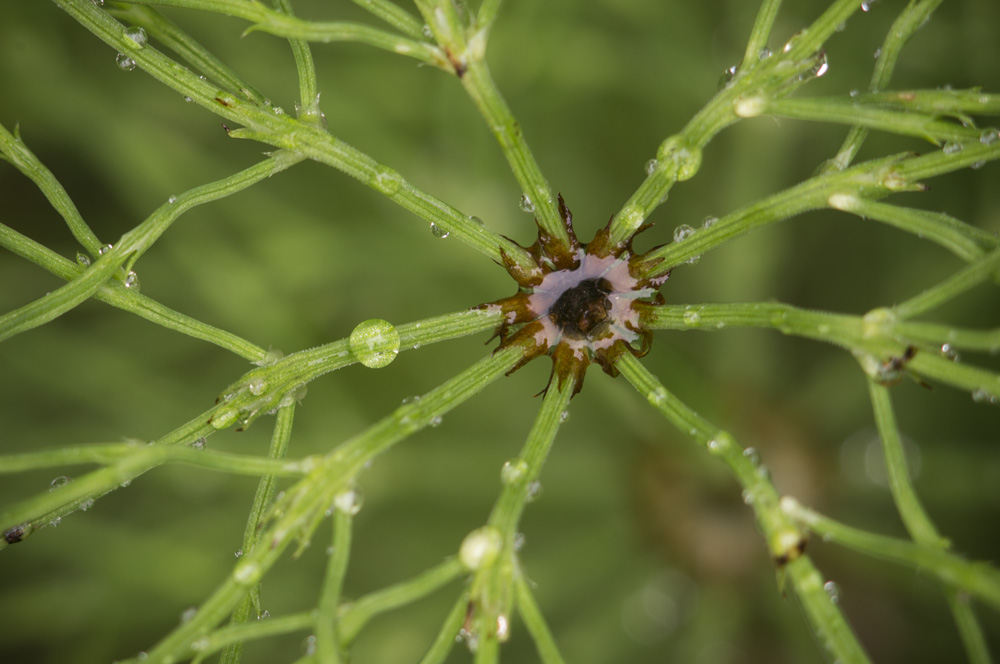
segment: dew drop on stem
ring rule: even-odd
[[[484,526],[468,534],[462,542],[459,552],[459,560],[469,571],[474,571],[485,565],[491,564],[499,553],[502,547],[502,537],[500,532],[497,528],[490,526]]]
[[[747,447],[743,453],[744,457],[748,459],[755,468],[760,466],[761,460],[760,455],[757,449],[753,447]]]
[[[123,53],[118,53],[116,56],[116,63],[119,69],[126,71],[132,71],[136,66],[135,61],[127,55]]]
[[[519,204],[520,209],[524,212],[529,213],[533,213],[535,210],[535,206],[532,200],[527,194],[523,194],[520,199]]]
[[[72,482],[71,478],[67,476],[58,476],[51,481],[49,490],[54,491],[63,487],[67,485]]]
[[[839,603],[840,598],[838,585],[833,581],[828,581],[824,584],[823,588],[829,597],[831,602],[835,604]]]
[[[430,230],[432,235],[437,238],[444,239],[450,235],[449,231],[445,230],[438,226],[434,222],[430,222]]]
[[[123,33],[124,37],[132,41],[137,47],[141,48],[145,46],[148,40],[146,32],[142,27],[136,26],[131,26],[124,29]]]
[[[520,480],[528,470],[528,465],[523,459],[512,459],[505,462],[501,470],[501,480],[504,485],[512,484]]]
[[[689,238],[695,233],[695,229],[689,225],[685,224],[681,224],[675,228],[673,236],[675,242],[681,242]]]
[[[996,143],[1000,138],[1000,130],[993,128],[989,128],[982,131],[979,137],[979,142],[983,145],[991,145]]]
[[[382,319],[373,319],[360,323],[352,332],[349,338],[349,346],[351,351],[360,363],[369,368],[381,368],[392,362],[398,354],[400,343],[399,333],[394,326]]]
[[[78,252],[76,256],[76,262],[82,267],[88,267],[91,265],[91,261],[90,257],[86,254],[82,252]]]
[[[363,506],[364,498],[360,488],[356,486],[352,486],[346,490],[336,495],[333,502],[334,508],[343,513],[352,516],[357,514]]]
[[[651,175],[655,172],[657,168],[659,163],[657,159],[650,159],[645,166],[645,171],[647,175]]]
[[[139,277],[135,271],[129,271],[126,276],[122,284],[127,288],[137,291],[139,290]]]
[[[197,613],[197,607],[190,607],[181,613],[180,619],[181,623],[185,623],[190,622],[194,618]]]
[[[527,485],[525,498],[527,502],[532,502],[536,500],[541,496],[542,488],[540,481],[536,480]]]

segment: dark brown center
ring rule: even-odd
[[[587,279],[565,291],[551,308],[550,315],[553,321],[569,336],[575,338],[587,338],[607,319],[611,304],[607,296],[613,289],[605,279]]]

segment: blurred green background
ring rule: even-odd
[[[525,512],[523,561],[564,654],[569,662],[811,663],[824,661],[793,598],[783,597],[749,512],[725,470],[670,429],[625,383],[592,370],[543,474],[544,495]],[[179,311],[286,353],[345,337],[359,321],[379,316],[397,324],[464,308],[513,292],[504,270],[452,239],[435,239],[425,223],[328,167],[309,163],[182,217],[137,265],[143,293]],[[583,240],[604,224],[641,181],[645,161],[714,93],[722,69],[738,62],[758,4],[741,0],[667,3],[648,0],[512,0],[504,4],[488,49],[492,70],[551,185],[565,196]],[[151,646],[215,588],[234,563],[256,481],[180,467],[159,469],[0,554],[0,662],[110,662]],[[171,195],[242,169],[260,158],[261,145],[228,139],[216,118],[141,73],[119,71],[114,53],[49,3],[0,0],[0,116],[56,174],[102,241],[113,242]],[[762,453],[779,489],[846,522],[893,535],[904,534],[886,488],[863,376],[848,353],[764,331],[730,330],[716,333],[659,333],[646,363],[679,397]],[[249,368],[245,360],[90,301],[57,320],[0,345],[0,452],[160,436],[209,407],[221,389]],[[360,480],[367,500],[357,519],[346,593],[352,597],[406,578],[454,553],[465,534],[485,521],[499,488],[499,468],[521,448],[550,367],[534,362],[380,459]],[[331,44],[314,47],[329,130],[453,205],[525,245],[533,240],[533,226],[502,156],[455,79],[363,45]],[[769,300],[857,314],[910,297],[960,267],[954,256],[908,235],[839,213],[816,212],[756,233],[676,271],[662,290],[670,303]],[[942,385],[928,391],[906,380],[892,391],[926,506],[960,553],[976,558],[996,558],[1000,517],[1000,412]],[[844,128],[762,119],[729,129],[707,148],[699,176],[674,188],[638,248],[666,242],[678,223],[694,225],[807,178],[841,144]],[[808,550],[841,589],[841,604],[875,662],[959,662],[961,647],[940,591],[929,578],[814,541]],[[484,335],[405,352],[386,369],[349,368],[315,381],[297,414],[291,456],[324,452],[390,411],[405,397],[427,391],[487,353]],[[978,86],[1000,92],[1000,6],[993,0],[947,2],[910,44],[897,68],[894,87]],[[188,11],[168,13],[289,112],[298,94],[288,44],[260,32],[241,39],[242,21]],[[415,662],[426,649],[458,590],[457,586],[374,622],[357,641],[355,662]],[[803,92],[835,95],[867,86],[876,49],[902,3],[884,0],[828,42],[829,73]],[[892,200],[949,213],[989,231],[1000,230],[997,164],[933,180],[931,191]],[[0,164],[0,220],[70,258],[78,251],[68,230],[35,187],[7,164]],[[324,526],[302,559],[282,562],[263,582],[263,606],[274,616],[313,607],[329,533]],[[58,279],[7,252],[0,252],[0,311],[10,311],[59,286]],[[1000,325],[997,291],[983,286],[936,312],[938,319],[978,327]],[[55,475],[85,473],[85,468],[1,476],[0,501],[9,502],[46,490]],[[265,454],[271,421],[266,417],[245,432],[213,435],[212,448]],[[290,662],[301,655],[305,634],[248,645],[245,662]],[[347,1],[296,0],[294,7],[305,18],[373,21]],[[775,49],[818,14],[817,2],[786,2],[770,45]],[[910,139],[873,135],[860,157],[933,147]],[[536,662],[531,643],[517,621],[503,661]],[[995,651],[1000,645],[998,614],[982,610],[982,622]],[[996,369],[998,357],[963,358]],[[469,661],[460,646],[448,661]]]

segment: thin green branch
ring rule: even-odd
[[[337,610],[340,603],[343,583],[349,561],[353,507],[349,506],[345,509],[338,506],[333,509],[332,544],[316,614],[316,655],[323,664],[336,664],[342,661],[341,640]],[[352,497],[354,490],[348,489]]]
[[[523,193],[522,208],[533,212],[539,226],[547,233],[567,245],[569,240],[565,225],[558,211],[551,188],[530,150],[519,124],[497,88],[490,74],[482,52],[473,50],[473,46],[485,50],[485,42],[477,40],[471,43],[465,63],[466,69],[461,79],[464,87],[483,117],[487,126],[499,144]]]
[[[425,63],[450,71],[450,66],[446,58],[433,46],[396,35],[367,25],[347,22],[318,22],[302,20],[278,10],[271,9],[260,3],[243,0],[121,0],[128,4],[180,7],[215,12],[243,19],[253,24],[244,32],[260,31],[284,38],[323,42],[348,41],[363,43],[385,50],[417,59]],[[77,0],[55,0],[57,4],[64,5]]]
[[[446,617],[434,641],[418,664],[442,664],[456,643],[456,635],[458,635],[467,613],[467,609],[470,601],[468,592],[463,592],[459,596]]]
[[[419,20],[410,13],[389,0],[351,0],[356,4],[405,34],[415,39],[420,40],[424,39],[423,26]]]
[[[837,209],[852,213],[866,219],[872,219],[901,229],[938,244],[964,260],[970,261],[997,247],[1000,242],[997,236],[956,219],[944,213],[927,211],[879,202],[847,194],[842,194],[832,201]]]
[[[319,93],[314,62],[308,42],[294,37],[289,37],[288,40],[292,50],[299,81],[300,101],[298,108],[298,115],[300,119],[323,123],[323,116],[318,107],[319,103]],[[272,0],[275,10],[289,17],[295,17],[289,0]]]
[[[907,530],[914,541],[921,545],[946,549],[949,543],[947,539],[941,537],[922,505],[912,484],[901,439],[892,408],[888,389],[869,378],[868,387],[885,462],[890,490],[899,513]]]
[[[894,312],[901,318],[910,318],[923,313],[952,300],[962,293],[990,279],[1000,268],[1000,248],[994,250],[973,261],[950,277],[917,295],[893,307]]]
[[[249,623],[230,624],[197,639],[192,645],[192,651],[198,655],[192,662],[197,662],[222,649],[238,645],[242,646],[244,642],[301,631],[310,630],[315,626],[315,612],[302,612],[290,615],[257,620]],[[224,655],[220,661],[238,662],[239,660],[226,660]]]
[[[16,126],[13,135],[0,123],[0,154],[23,174],[33,181],[55,209],[64,219],[74,237],[92,257],[97,257],[102,246],[101,242],[85,222],[68,194],[49,169],[30,151],[21,138],[19,130]]]
[[[934,345],[945,345],[954,350],[965,350],[991,353],[995,354],[1000,352],[1000,327],[989,330],[977,330],[960,328],[941,324],[907,321],[900,321],[895,324],[895,328],[899,335],[917,344]]]
[[[397,443],[429,425],[503,375],[517,364],[524,352],[518,348],[506,348],[475,364],[417,400],[403,405],[362,433],[334,449],[308,475],[286,491],[271,512],[273,519],[260,538],[268,546],[259,546],[241,558],[232,572],[201,606],[193,618],[177,627],[148,653],[147,664],[161,664],[187,656],[192,650],[192,644],[226,618],[247,591],[274,565],[290,544],[297,540],[304,546],[337,495],[377,456]]]
[[[674,426],[727,464],[743,489],[744,501],[752,507],[776,564],[786,572],[820,641],[835,658],[843,662],[869,662],[867,657],[847,623],[839,608],[825,592],[823,579],[804,553],[805,534],[779,506],[779,496],[754,450],[741,448],[729,433],[719,430],[672,394],[632,354],[624,353],[616,366],[637,391]]]
[[[457,558],[449,558],[443,562],[411,579],[363,596],[353,602],[340,605],[339,631],[341,646],[345,648],[351,644],[361,630],[371,619],[380,614],[412,603],[427,596],[459,578],[465,573],[465,569]]]
[[[124,265],[127,271],[138,257],[152,245],[182,213],[194,207],[223,198],[246,188],[300,161],[302,156],[280,152],[243,171],[218,181],[197,187],[163,204],[141,223],[127,233],[112,247],[107,247],[99,257],[88,269],[65,285],[24,306],[0,316],[0,341],[37,326],[44,324],[69,311],[90,297]]]
[[[944,115],[961,119],[969,115],[1000,116],[1000,94],[985,93],[978,89],[957,90],[947,89],[910,90],[887,92],[879,92],[861,95],[857,99],[870,103],[935,115]],[[987,141],[994,140],[991,135],[997,131],[988,129],[980,136]]]
[[[134,478],[159,465],[170,452],[161,452],[158,447],[177,446],[192,443],[211,434],[213,430],[206,422],[209,413],[203,413],[134,454],[130,454],[104,468],[90,472],[53,491],[47,491],[27,499],[3,506],[0,510],[0,532],[16,527],[24,530],[20,540],[25,538],[38,528],[50,524],[75,511],[92,505],[95,500],[131,482]],[[274,469],[269,461],[263,460],[268,468],[260,469],[250,474],[258,474]],[[0,539],[0,550],[7,545],[7,541]]]
[[[483,0],[477,14],[475,24],[478,29],[488,34],[495,20],[503,0]]]
[[[781,508],[788,515],[821,537],[826,542],[832,542],[859,552],[912,568],[929,572],[945,585],[962,591],[986,601],[995,608],[1000,608],[1000,572],[986,563],[970,562],[940,548],[924,546],[905,540],[868,532],[840,523],[803,506],[789,496],[781,500]]]
[[[933,11],[941,4],[942,0],[910,0],[909,4],[897,17],[890,28],[880,49],[869,86],[869,92],[878,92],[887,86],[902,49],[909,40],[930,17]],[[828,162],[829,166],[842,170],[852,162],[868,134],[868,127],[856,126],[851,129],[836,156]]]
[[[745,114],[740,112],[742,107],[737,107],[737,113],[745,117],[764,115],[811,121],[839,123],[864,127],[902,135],[914,136],[939,145],[948,142],[962,142],[979,141],[981,130],[910,111],[898,111],[869,105],[860,100],[838,97],[790,98],[766,100],[761,98],[746,101]]]
[[[268,353],[264,349],[238,336],[179,313],[139,293],[133,288],[129,288],[116,279],[109,279],[93,295],[94,299],[139,316],[158,325],[219,346],[253,362],[260,361]],[[14,253],[44,268],[63,279],[70,281],[80,276],[86,268],[57,254],[53,251],[0,223],[0,245]]]
[[[82,25],[114,49],[129,56],[142,69],[158,80],[194,102],[231,122],[243,124],[246,128],[231,131],[229,136],[249,138],[280,147],[329,165],[370,186],[411,212],[502,265],[505,255],[528,274],[537,269],[529,253],[512,241],[489,231],[484,225],[409,183],[398,173],[331,135],[315,123],[301,121],[267,107],[245,101],[219,89],[149,46],[141,47],[123,35],[126,28],[88,0],[52,0]]]
[[[514,583],[517,606],[526,627],[535,643],[542,664],[565,664],[553,637],[535,600],[524,574],[515,574]]]
[[[252,552],[259,541],[260,528],[268,511],[272,505],[278,482],[276,475],[271,474],[260,477],[244,533],[241,552]],[[269,458],[279,460],[285,457],[290,441],[296,406],[294,402],[278,412],[268,454]],[[236,625],[248,622],[254,608],[259,609],[259,597],[260,587],[258,585],[250,589],[233,613],[229,624]],[[239,664],[243,643],[238,641],[227,646],[220,658],[220,664]]]
[[[761,60],[760,55],[766,52],[770,36],[781,5],[781,0],[763,0],[750,35],[748,41],[741,67],[751,67]]]
[[[991,664],[992,660],[986,640],[967,594],[950,591],[947,598],[969,660],[969,664]]]
[[[131,25],[136,25],[145,29],[150,37],[175,53],[195,70],[230,92],[239,93],[255,103],[261,104],[265,102],[265,96],[233,69],[224,63],[179,26],[153,7],[134,5],[119,5],[107,7],[111,15]]]
[[[138,442],[133,443],[98,444],[31,452],[0,455],[0,474],[83,464],[113,465],[125,462],[129,465],[150,468],[168,463],[178,463],[240,475],[258,476],[265,473],[280,477],[294,477],[304,475],[316,461],[308,458],[299,461],[287,461],[241,454],[179,446],[150,445]]]

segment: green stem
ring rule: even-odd
[[[440,564],[409,580],[366,595],[340,608],[339,631],[341,646],[345,648],[353,642],[357,635],[371,619],[380,614],[412,603],[427,596],[462,576],[466,571],[457,558],[449,558]]]
[[[470,600],[468,592],[462,592],[446,617],[433,643],[418,664],[443,664],[456,642],[456,636],[461,628],[466,617]]]
[[[246,188],[300,161],[302,157],[293,154],[281,153],[272,156],[260,163],[225,179],[197,187],[163,204],[144,221],[127,233],[111,248],[107,249],[88,269],[65,285],[26,305],[0,316],[0,341],[48,322],[69,311],[90,297],[124,265],[128,269],[182,213],[194,207],[223,198]]]
[[[86,223],[68,194],[49,169],[45,167],[23,142],[17,127],[13,135],[0,123],[0,153],[23,174],[33,181],[54,208],[65,220],[72,234],[92,258],[97,257],[102,246],[101,242]]]
[[[739,447],[730,434],[718,429],[675,397],[631,354],[625,352],[616,365],[626,379],[674,426],[728,465],[742,488],[744,501],[752,507],[778,568],[785,570],[821,643],[840,661],[853,663],[868,662],[867,657],[847,623],[838,606],[832,602],[824,588],[824,581],[803,551],[806,537],[795,523],[779,506],[779,495],[769,479],[769,473],[760,463],[756,451]]]
[[[195,642],[193,649],[201,658],[207,657],[219,650],[237,645],[242,647],[243,642],[313,629],[315,625],[315,612],[302,612],[282,617],[271,617],[254,621],[250,623],[231,624],[214,631],[202,637]],[[226,659],[225,653],[220,660],[237,662],[240,660]]]
[[[989,279],[1000,269],[1000,249],[995,249],[973,261],[950,277],[917,295],[893,307],[896,315],[903,319],[910,318],[923,313],[952,300],[960,294]]]
[[[912,111],[897,111],[869,105],[860,100],[837,97],[818,98],[788,98],[763,101],[752,110],[754,115],[766,115],[803,120],[847,124],[925,139],[937,145],[947,142],[966,142],[979,140],[980,130],[974,127],[967,127],[948,121],[944,121]]]
[[[263,523],[265,515],[272,505],[278,482],[276,475],[271,474],[260,477],[244,533],[241,553],[252,552],[259,540],[259,530]],[[278,412],[268,454],[269,458],[279,460],[285,457],[290,441],[296,405],[293,403]],[[236,625],[248,622],[255,606],[259,609],[259,597],[260,587],[258,585],[249,591],[232,614],[230,625]],[[243,642],[232,642],[220,656],[220,664],[239,664]]]
[[[290,544],[297,539],[304,545],[337,495],[377,456],[402,440],[427,426],[504,374],[516,365],[524,351],[518,348],[508,348],[480,361],[416,401],[403,405],[356,437],[337,447],[304,478],[288,489],[272,510],[274,519],[261,538],[268,546],[259,546],[241,558],[231,574],[202,605],[193,619],[179,626],[156,645],[148,654],[147,664],[160,664],[187,656],[196,640],[206,635],[229,614],[244,595],[277,561]]]
[[[424,39],[423,27],[420,21],[410,13],[389,0],[351,0],[356,4],[397,29],[415,39],[420,40]]]
[[[316,22],[302,20],[278,10],[271,9],[260,3],[243,0],[120,0],[127,4],[169,6],[214,12],[243,19],[253,24],[244,32],[260,31],[284,38],[322,42],[351,41],[363,43],[385,50],[414,58],[426,63],[449,70],[447,60],[432,46],[396,35],[367,25],[347,22]],[[60,4],[75,0],[54,0]]]
[[[467,68],[461,79],[464,87],[483,117],[486,124],[498,142],[526,199],[525,204],[530,201],[537,224],[551,236],[560,240],[566,247],[570,243],[564,222],[559,213],[550,187],[533,156],[523,136],[521,128],[495,85],[481,52],[470,53],[466,64]]]
[[[878,92],[886,87],[902,49],[909,40],[930,17],[933,11],[941,4],[942,0],[911,0],[906,8],[900,13],[891,26],[879,51],[869,87],[870,92]],[[830,162],[830,166],[843,170],[851,163],[868,135],[868,126],[853,126],[837,154]]]
[[[258,104],[265,103],[265,96],[233,69],[224,63],[190,35],[156,9],[152,7],[132,5],[120,5],[109,8],[109,14],[129,24],[143,27],[150,37],[175,53],[194,69],[230,92],[243,94],[246,98]]]
[[[344,509],[333,508],[333,539],[316,615],[316,655],[323,664],[335,664],[342,661],[340,646],[341,639],[337,611],[340,603],[343,583],[349,560],[351,538],[352,514]]]
[[[115,279],[109,279],[93,295],[94,299],[139,316],[153,323],[195,338],[205,340],[253,362],[261,361],[268,351],[236,335],[204,323],[173,310],[137,292]],[[57,276],[68,281],[74,280],[84,272],[84,267],[57,254],[51,250],[0,223],[0,245],[14,253],[46,269]]]
[[[288,40],[292,50],[298,76],[300,96],[299,113],[300,119],[309,118],[315,121],[321,121],[322,115],[318,108],[319,94],[315,68],[314,63],[308,42],[294,37],[289,37]],[[272,0],[275,10],[289,17],[294,17],[292,8],[289,0]],[[309,116],[311,112],[313,116]]]
[[[768,42],[781,5],[781,0],[763,0],[749,38],[741,67],[745,68],[754,66],[760,59],[760,55],[763,49],[767,48]]]
[[[519,573],[514,578],[517,606],[523,620],[528,631],[535,643],[542,664],[565,664],[553,637],[536,602],[524,575]]]
[[[832,542],[856,551],[915,569],[929,572],[945,585],[979,598],[989,603],[995,608],[1000,608],[1000,572],[985,563],[970,562],[939,548],[920,545],[909,541],[868,532],[842,524],[805,507],[793,499],[785,497],[781,504],[783,511],[827,542]]]

